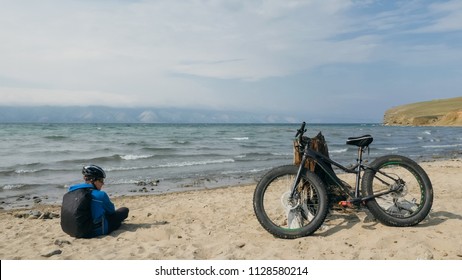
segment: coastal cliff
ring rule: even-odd
[[[399,106],[390,109],[385,112],[383,123],[387,125],[422,126],[462,126],[462,97],[458,97],[454,98],[434,100],[430,101],[416,103]]]

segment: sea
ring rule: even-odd
[[[301,124],[0,124],[0,208],[5,209],[30,207],[36,204],[51,204],[60,203],[63,195],[71,185],[83,182],[81,172],[83,165],[94,164],[101,166],[107,173],[104,190],[112,197],[138,195],[155,195],[173,192],[250,184],[256,184],[264,173],[277,166],[292,163],[294,135]],[[369,134],[375,139],[365,157],[369,160],[387,154],[398,154],[407,156],[419,162],[457,158],[462,158],[462,127],[412,127],[386,126],[379,124],[308,124],[306,135],[312,137],[321,132],[327,141],[331,158],[345,165],[356,163],[356,147],[346,145],[347,138]]]

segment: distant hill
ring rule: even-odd
[[[421,126],[462,126],[462,97],[457,97],[455,98],[435,100],[410,104],[400,106],[392,108],[386,111],[384,117],[384,125],[398,125]]]
[[[92,106],[86,107],[71,106],[67,107],[44,106],[34,107],[22,107],[0,106],[0,123],[289,123],[294,122],[290,116],[278,115],[272,115],[230,111],[220,111],[195,109],[173,108],[119,108]]]

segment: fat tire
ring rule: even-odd
[[[374,195],[374,180],[376,175],[381,176],[378,171],[389,172],[385,169],[389,167],[395,167],[403,170],[406,169],[409,173],[408,177],[410,182],[415,182],[415,184],[419,198],[416,205],[417,209],[408,215],[403,216],[395,214],[380,206],[377,200],[378,198],[371,199],[366,201],[366,205],[375,218],[383,224],[388,226],[403,227],[413,226],[416,225],[426,218],[431,209],[433,202],[433,191],[432,184],[426,172],[414,161],[406,157],[397,155],[385,155],[374,160],[364,174],[361,185],[363,197],[364,196]],[[375,180],[377,185],[378,180]],[[388,173],[393,174],[393,172]]]
[[[283,165],[285,166],[276,167],[265,174],[258,183],[254,192],[253,201],[254,212],[259,222],[263,228],[276,237],[284,239],[293,239],[307,236],[313,234],[323,223],[328,213],[328,198],[325,185],[319,178],[317,175],[309,171],[302,174],[302,180],[304,180],[305,184],[310,184],[311,188],[317,195],[317,209],[312,220],[308,224],[296,229],[285,228],[274,223],[266,212],[264,200],[265,198],[265,194],[272,182],[279,178],[283,177],[287,175],[295,177],[298,171],[298,167],[294,165]],[[275,209],[267,209],[271,211]]]

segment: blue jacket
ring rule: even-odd
[[[114,204],[110,201],[109,196],[103,191],[97,190],[92,184],[82,183],[81,184],[70,186],[69,191],[77,190],[75,189],[89,188],[93,189],[92,192],[92,204],[91,204],[93,223],[94,225],[93,236],[105,235],[108,234],[108,222],[106,216],[110,215],[115,213],[115,208]]]

